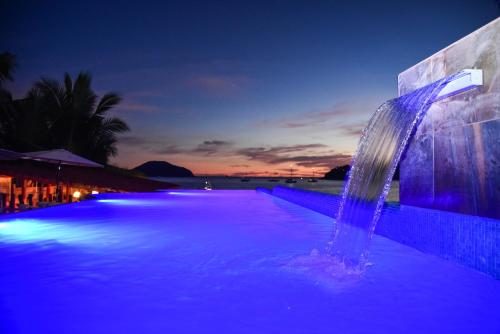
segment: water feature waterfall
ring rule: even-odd
[[[423,116],[441,91],[455,76],[451,76],[417,90],[411,93],[388,101],[381,105],[374,114],[364,130],[355,155],[352,162],[347,182],[344,189],[341,202],[336,217],[336,222],[329,251],[334,256],[347,267],[363,269],[367,259],[369,244],[373,235],[384,202],[389,190],[394,173],[409,139]]]

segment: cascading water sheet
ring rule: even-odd
[[[419,89],[409,94],[387,101],[378,108],[364,130],[355,155],[352,162],[347,182],[343,191],[342,200],[337,213],[335,226],[330,248],[330,254],[334,256],[347,267],[362,269],[366,263],[370,242],[376,226],[384,202],[390,188],[393,175],[410,137],[416,128],[420,120],[430,107],[440,92],[455,76],[451,76]]]

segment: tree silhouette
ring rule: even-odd
[[[62,82],[52,79],[43,77],[35,83],[23,99],[13,100],[11,94],[3,88],[3,82],[13,80],[13,73],[16,66],[15,56],[9,53],[1,53],[0,58],[0,145],[5,148],[22,151],[63,148],[82,156],[100,163],[107,164],[109,157],[117,155],[117,134],[130,130],[128,126],[121,118],[107,116],[111,110],[122,101],[118,93],[106,93],[99,99],[91,87],[92,78],[89,72],[80,72],[74,80],[66,73]]]

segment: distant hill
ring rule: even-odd
[[[348,172],[350,168],[350,165],[342,165],[344,166],[339,166],[334,168],[330,171],[325,174],[324,179],[331,180],[345,180]],[[400,177],[400,173],[399,164],[394,175],[393,180],[399,180]]]
[[[345,180],[348,172],[350,168],[350,165],[342,165],[344,166],[339,166],[334,168],[330,171],[328,172],[324,175],[324,179],[331,180]]]
[[[140,172],[149,177],[193,177],[194,175],[191,171],[183,167],[177,166],[169,163],[165,161],[149,161],[132,169]]]

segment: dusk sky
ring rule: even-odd
[[[356,147],[362,129],[375,109],[386,100],[397,95],[397,74],[496,18],[500,13],[498,1],[492,0],[423,0],[419,1],[252,1],[210,2],[169,1],[159,2],[138,1],[134,4],[108,1],[2,1],[0,8],[0,52],[7,51],[17,54],[18,64],[14,82],[7,86],[18,99],[41,75],[61,79],[65,71],[74,75],[83,69],[93,73],[93,85],[99,95],[109,91],[118,91],[125,100],[114,113],[126,121],[133,130],[120,138],[119,155],[111,162],[122,167],[134,167],[148,160],[163,160],[189,168],[196,174],[287,174],[291,166],[301,174],[322,173],[335,166],[348,163]]]

